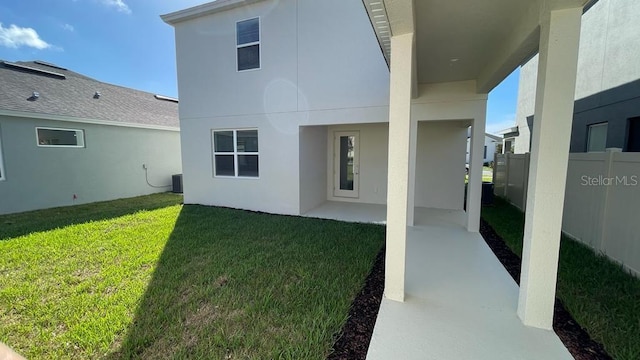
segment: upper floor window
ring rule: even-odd
[[[246,20],[237,22],[236,25],[237,53],[237,70],[240,71],[255,69],[260,69],[260,21],[258,17]]]
[[[606,148],[607,136],[608,122],[603,123],[588,125],[587,152],[603,152]]]
[[[41,147],[76,147],[80,148],[84,147],[84,131],[77,129],[47,128],[41,127],[36,127],[37,141],[37,145]]]

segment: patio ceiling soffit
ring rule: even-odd
[[[551,11],[588,5],[598,0],[529,0],[518,3],[510,3],[511,0],[490,0],[493,8],[500,8],[501,4],[514,11],[501,13],[501,26],[486,27],[482,24],[492,24],[491,20],[475,22],[482,26],[472,36],[474,40],[462,39],[445,43],[435,43],[442,45],[443,49],[434,53],[438,56],[451,51],[451,62],[459,60],[455,50],[467,41],[470,51],[462,55],[463,59],[457,66],[467,66],[451,74],[450,62],[443,62],[439,58],[420,59],[420,51],[424,52],[425,47],[434,46],[424,42],[429,40],[424,33],[418,34],[416,17],[426,17],[418,13],[413,0],[362,0],[367,12],[386,62],[389,64],[391,59],[391,37],[411,33],[415,34],[414,66],[413,71],[414,82],[413,97],[417,97],[418,74],[421,74],[423,83],[476,80],[477,93],[487,93],[503,80],[506,76],[536,53],[538,46],[540,25]],[[436,19],[431,34],[451,34],[456,34],[446,27],[440,28]],[[462,2],[455,5],[448,5],[449,10],[458,6],[460,11],[474,12],[474,7],[466,6]],[[478,42],[485,44],[482,48],[475,46]],[[418,3],[424,11],[424,3]],[[475,0],[465,0],[472,4]],[[437,35],[431,41],[438,39]]]
[[[387,63],[389,64],[391,53],[391,37],[394,35],[400,35],[415,32],[415,20],[413,0],[362,0],[367,12],[381,49]]]
[[[585,11],[599,0],[539,0],[532,1],[527,11],[521,16],[506,38],[489,52],[494,55],[478,75],[477,84],[477,92],[482,93],[488,93],[515,69],[525,63],[538,52],[540,29],[539,25],[549,16],[551,11],[571,8],[582,7]]]
[[[414,0],[362,0],[365,7],[383,55],[388,66],[390,65],[391,57],[391,37],[395,35],[399,35],[415,33],[415,25]],[[417,62],[416,53],[414,47],[413,56],[413,60],[412,77],[413,81],[412,88],[412,97],[416,98],[418,94],[416,61]]]

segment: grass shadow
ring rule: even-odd
[[[107,358],[111,360],[137,358],[252,359],[283,358],[326,359],[335,336],[346,320],[350,304],[360,289],[384,241],[384,227],[370,224],[356,224],[288,216],[280,216],[222,208],[188,205],[183,207],[138,307],[132,323]]]
[[[170,193],[160,193],[151,195],[71,206],[53,208],[12,214],[0,215],[0,241],[30,234],[30,233],[46,231],[71,225],[114,218],[144,210],[152,210],[182,203],[182,195]]]

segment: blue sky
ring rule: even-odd
[[[1,0],[0,5],[0,59],[12,61],[44,60],[105,82],[175,97],[177,93],[173,28],[161,21],[159,15],[203,3],[207,0]],[[490,93],[487,116],[487,130],[492,133],[513,124],[516,104],[518,76],[517,71]]]

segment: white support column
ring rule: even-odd
[[[526,210],[521,279],[518,309],[518,315],[525,325],[551,330],[552,326],[557,274],[560,239],[568,161],[569,144],[573,114],[579,40],[582,8],[575,8],[551,11],[545,21],[541,23],[537,86],[530,169]]]
[[[467,214],[467,230],[470,232],[479,232],[481,203],[482,180],[485,136],[486,108],[486,101],[483,101],[484,105],[474,119],[471,130],[470,145],[469,172],[467,188],[466,212]]]
[[[415,189],[416,185],[415,182],[417,151],[417,133],[418,121],[412,118],[411,122],[410,137],[409,160],[409,182],[408,193],[407,226],[414,226],[415,220]]]
[[[397,301],[404,301],[405,263],[407,227],[408,219],[411,128],[412,69],[414,45],[414,33],[410,33],[391,37],[390,86],[388,171],[387,214],[386,254],[385,277],[385,297]]]

